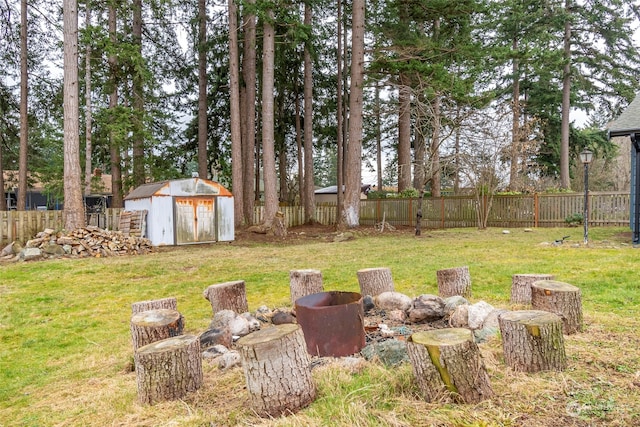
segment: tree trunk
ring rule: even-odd
[[[18,211],[22,211],[26,210],[26,196],[28,189],[28,162],[28,76],[28,37],[27,0],[21,0],[21,14],[20,37],[21,46],[20,53],[20,134],[19,165],[18,194],[16,207]],[[66,1],[64,5],[68,9],[70,5]],[[67,35],[67,31],[65,27],[65,39]],[[2,189],[4,194],[4,186]],[[65,49],[67,48],[65,43]]]
[[[392,278],[391,269],[382,267],[384,268],[369,268],[358,270],[357,273],[361,296],[376,296],[383,292],[394,291],[394,283]]]
[[[315,192],[314,179],[313,156],[313,74],[310,44],[313,42],[309,40],[305,43],[304,56],[304,178],[305,224],[311,224],[315,223]],[[312,5],[310,0],[305,1],[304,21],[304,25],[311,29],[312,23]]]
[[[549,274],[514,274],[512,277],[511,295],[510,302],[514,304],[522,304],[527,305],[531,304],[531,285],[538,280],[553,280],[555,275]]]
[[[240,280],[236,281],[231,281],[212,285],[206,288],[203,294],[204,298],[210,301],[214,315],[217,311],[226,310],[231,310],[241,314],[248,311],[248,305],[246,295],[246,286],[244,280]]]
[[[443,298],[445,298],[458,295],[467,298],[471,297],[471,279],[469,270],[467,266],[458,267],[439,270],[436,272],[439,295]]]
[[[281,415],[294,413],[311,403],[315,398],[317,393],[310,369],[310,357],[306,350],[302,329],[296,324],[283,324],[254,332],[238,340],[237,345],[241,356],[251,407],[260,417],[276,417]]]
[[[86,226],[85,212],[82,194],[79,140],[79,110],[78,49],[78,19],[77,0],[64,0],[63,4],[64,26],[64,75],[63,80],[64,150],[64,222],[65,229],[70,231]]]
[[[349,103],[349,117],[348,144],[346,153],[344,206],[340,223],[341,227],[356,228],[359,224],[359,211],[361,188],[362,127],[363,123],[362,109],[363,105],[364,59],[365,11],[365,0],[354,0],[352,6],[352,50],[351,79]]]
[[[512,311],[504,313],[499,316],[499,325],[501,333],[505,361],[506,365],[517,371],[525,372],[552,371],[563,371],[566,367],[566,358],[562,328],[562,320],[555,314],[544,311],[534,310],[525,310],[523,311]]]
[[[561,127],[560,173],[561,189],[570,189],[569,158],[569,142],[570,120],[570,104],[571,82],[571,18],[571,0],[565,0],[565,12],[567,16],[565,23],[564,42],[564,62],[562,92]]]
[[[140,312],[132,315],[130,325],[133,347],[134,351],[148,344],[168,338],[182,335],[184,326],[184,320],[181,314],[177,310],[163,309],[155,309]]]
[[[299,298],[307,295],[316,293],[323,292],[323,280],[321,270],[306,269],[301,270],[290,270],[290,291],[291,303],[295,305],[295,301]]]
[[[343,195],[344,181],[344,145],[345,137],[344,132],[345,128],[344,119],[345,118],[343,93],[344,89],[343,82],[343,44],[342,37],[343,27],[342,0],[337,0],[337,14],[336,18],[337,34],[336,65],[337,72],[336,77],[337,88],[336,95],[336,145],[337,152],[336,161],[337,163],[336,167],[337,199],[336,213],[337,223],[341,217],[342,219],[344,199]]]
[[[400,74],[400,81],[398,91],[398,177],[398,192],[402,192],[411,186],[411,91],[408,85],[408,78],[403,71]]]
[[[112,208],[123,208],[122,174],[120,148],[120,142],[112,128],[109,133],[109,142],[112,183]],[[109,97],[109,110],[112,115],[112,121],[115,121],[115,113],[118,103],[118,59],[116,55],[112,53],[109,57],[109,77],[112,88]],[[108,24],[109,28],[109,41],[111,46],[111,50],[114,51],[117,43],[117,21],[116,4],[109,3],[109,10]]]
[[[207,128],[208,124],[207,112],[208,108],[207,77],[207,38],[206,31],[207,19],[206,0],[198,0],[198,176],[205,179],[208,178],[208,152],[207,148],[208,132]],[[232,40],[234,36],[230,33],[230,39]],[[234,197],[238,197],[236,193],[234,188]],[[236,96],[236,92],[232,92],[232,96]],[[229,23],[231,28],[231,18]],[[235,48],[237,54],[237,44]],[[232,41],[230,41],[230,50]],[[231,71],[232,74],[237,71]]]
[[[144,135],[144,113],[143,70],[136,68],[133,74],[133,100],[132,104],[133,110],[133,142],[132,159],[133,165],[132,172],[133,183],[134,187],[144,184],[146,180],[145,164]],[[136,54],[141,65],[143,56],[142,51],[142,0],[133,0],[133,4],[132,41],[135,46]]]
[[[234,194],[234,219],[235,227],[240,227],[244,219],[244,200],[243,171],[242,136],[240,110],[239,64],[238,27],[237,9],[235,0],[228,0],[229,26],[229,54],[230,94],[230,121],[232,176],[232,187]]]
[[[430,164],[430,177],[432,197],[437,198],[441,197],[441,168],[440,155],[439,151],[440,147],[441,119],[441,111],[440,106],[441,102],[439,93],[437,94],[433,104],[433,129],[430,153],[431,157]]]
[[[182,335],[155,342],[140,348],[136,351],[134,357],[138,395],[138,401],[142,404],[152,404],[162,401],[180,399],[190,392],[198,390],[203,385],[202,358],[199,338],[193,335]]]
[[[168,297],[163,299],[140,301],[132,304],[132,314],[136,314],[145,311],[157,309],[164,309],[177,310],[177,299],[174,297]]]
[[[273,225],[274,220],[279,207],[278,202],[275,157],[274,124],[274,71],[275,49],[275,31],[272,22],[274,14],[272,10],[268,10],[264,19],[263,50],[263,70],[262,93],[262,138],[263,160],[264,204],[264,213],[263,224],[266,229],[270,229]]]
[[[256,155],[255,129],[256,99],[256,17],[248,10],[244,10],[244,45],[243,64],[242,71],[244,84],[243,99],[242,138],[243,188],[244,220],[246,224],[253,224],[254,203],[256,199],[255,173],[257,156]],[[248,0],[246,3],[250,8],[256,1]]]
[[[2,144],[0,144],[0,189],[3,189],[0,193],[0,211],[7,211],[7,205],[6,194],[4,190],[5,188],[4,176],[3,159],[3,151]]]
[[[427,402],[439,402],[443,400],[465,403],[477,403],[483,400],[491,398],[494,394],[479,350],[469,329],[461,328],[446,328],[412,334],[407,343],[407,351],[412,364],[415,377],[423,396]]]
[[[520,151],[520,142],[521,138],[520,125],[520,79],[519,60],[517,55],[518,49],[518,38],[514,37],[512,44],[512,50],[514,57],[512,67],[513,76],[512,87],[512,129],[510,153],[510,165],[509,190],[514,191],[519,190],[519,175],[518,170]]]
[[[567,283],[551,280],[543,280],[534,282],[531,286],[531,303],[533,309],[548,311],[556,314],[562,319],[564,334],[570,335],[582,331],[583,318],[581,298],[581,293],[580,289]]]
[[[85,136],[85,183],[84,194],[91,194],[92,164],[92,103],[91,94],[92,88],[91,81],[92,77],[91,72],[91,60],[92,50],[91,43],[87,43],[85,50]],[[91,27],[91,6],[88,1],[86,5],[85,27],[88,31]]]

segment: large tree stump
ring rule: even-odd
[[[312,269],[304,269],[300,270],[290,270],[290,292],[291,302],[293,305],[298,298],[311,294],[323,292],[323,280],[321,271]]]
[[[134,351],[141,347],[157,341],[176,336],[182,335],[184,326],[184,320],[181,314],[177,310],[163,309],[156,309],[154,310],[149,310],[134,314],[131,318],[130,326]]]
[[[169,297],[161,299],[143,301],[132,303],[132,314],[136,314],[145,311],[156,309],[166,309],[177,310],[177,299],[174,297]]]
[[[531,285],[538,280],[553,280],[555,275],[549,274],[514,274],[512,277],[511,296],[510,301],[514,304],[522,304],[527,305],[531,304]]]
[[[568,335],[582,331],[583,323],[583,318],[581,298],[581,293],[580,289],[567,283],[550,280],[535,281],[531,286],[532,294],[532,309],[548,311],[556,314],[563,320],[563,332]]]
[[[151,343],[139,348],[135,353],[134,357],[138,395],[138,399],[141,404],[151,404],[161,401],[178,399],[200,388],[203,382],[202,359],[199,339],[193,335],[182,335]]]
[[[389,291],[390,292],[394,291],[394,285],[390,269],[385,267],[381,267],[379,268],[369,268],[358,270],[357,273],[360,289],[360,293],[363,297],[368,295],[373,297],[378,295],[381,293]]]
[[[470,330],[465,328],[446,328],[414,333],[407,342],[407,351],[412,364],[417,383],[424,397],[427,402],[452,401],[467,403],[476,403],[489,398],[494,394],[479,350]]]
[[[271,417],[293,413],[306,406],[314,400],[317,392],[310,370],[310,357],[306,350],[302,329],[297,324],[282,324],[257,331],[239,339],[237,345],[242,361],[247,387],[250,397],[250,405],[257,414],[263,417]]]
[[[207,287],[203,293],[204,298],[210,301],[214,315],[217,311],[226,310],[231,310],[240,314],[248,311],[248,306],[246,294],[245,280],[239,280],[216,284]]]
[[[562,328],[562,320],[556,314],[539,310],[508,311],[499,316],[499,324],[501,332],[505,363],[513,369],[520,372],[561,371],[566,368],[566,358]]]
[[[436,273],[439,296],[445,298],[458,295],[467,298],[471,297],[471,279],[469,270],[467,266],[458,267],[438,270]]]

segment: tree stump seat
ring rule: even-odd
[[[466,403],[476,403],[489,398],[494,395],[480,352],[471,331],[465,328],[446,328],[414,333],[407,342],[407,351],[412,364],[415,377],[423,396],[427,402],[452,401]]]
[[[311,294],[323,292],[323,280],[321,271],[313,269],[303,269],[299,270],[290,270],[290,296],[292,305],[294,305],[297,299]]]
[[[512,277],[512,281],[510,303],[516,304],[531,305],[531,285],[535,282],[541,280],[553,280],[555,275],[549,274],[514,274]]]
[[[569,335],[582,331],[583,325],[583,318],[581,296],[581,289],[567,283],[551,280],[541,280],[533,283],[531,287],[531,301],[532,309],[548,311],[556,314],[562,319],[563,325],[563,333]]]
[[[176,336],[182,335],[184,326],[184,319],[178,311],[169,309],[156,309],[139,312],[131,316],[130,327],[134,351],[141,347],[149,344],[153,342]]]
[[[141,347],[136,350],[134,357],[138,395],[138,401],[142,404],[153,404],[161,401],[178,399],[183,397],[188,393],[198,389],[203,385],[202,359],[199,338],[193,335],[180,335],[151,343]]]
[[[437,270],[436,274],[439,296],[443,298],[447,298],[453,296],[462,296],[466,298],[471,297],[471,279],[469,269],[466,265],[459,267]]]
[[[357,275],[360,288],[360,294],[363,296],[376,296],[384,292],[394,292],[394,284],[390,269],[385,267],[379,267],[377,268],[369,268],[358,270]]]
[[[177,310],[177,299],[174,297],[161,298],[163,299],[149,300],[136,302],[132,304],[132,314],[136,314],[145,311],[156,309],[166,309]]]
[[[251,407],[260,417],[276,417],[281,415],[294,413],[311,403],[315,398],[317,393],[316,386],[311,375],[310,366],[311,359],[306,349],[303,333],[299,325],[295,324],[281,324],[254,332],[239,339],[236,345],[241,356]]]
[[[499,316],[499,325],[501,333],[504,356],[506,365],[517,371],[524,372],[554,371],[563,371],[566,367],[566,358],[562,328],[562,320],[556,314],[539,310],[508,311]]]
[[[231,310],[237,313],[241,314],[248,311],[248,304],[246,294],[246,286],[244,280],[236,280],[238,281],[233,281],[216,284],[207,287],[203,293],[204,298],[208,300],[211,304],[212,310],[214,315],[217,311],[226,310]]]

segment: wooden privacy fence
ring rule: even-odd
[[[584,193],[560,193],[555,194],[507,195],[494,196],[488,216],[488,227],[560,227],[566,225],[565,218],[575,214],[583,214]],[[487,209],[489,199],[485,197],[479,200],[472,196],[448,196],[440,198],[427,198],[422,201],[422,226],[428,228],[477,227],[477,209]],[[0,245],[16,240],[24,242],[46,228],[58,230],[63,228],[63,211],[2,211],[0,215]],[[377,199],[360,201],[360,224],[370,226],[384,221],[395,226],[414,226],[419,205],[419,199]],[[594,226],[629,226],[630,194],[618,192],[591,192],[588,199],[589,211],[589,225]],[[87,224],[113,230],[118,230],[121,209],[107,209],[105,213],[88,215]],[[329,225],[336,223],[336,204],[323,204],[316,207],[315,220],[322,224]],[[284,214],[288,227],[304,224],[304,208],[299,206],[283,206],[279,208]],[[253,218],[255,224],[261,222],[264,214],[264,207],[256,206]]]

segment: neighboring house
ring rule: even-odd
[[[337,204],[337,185],[333,185],[335,186],[331,186],[315,190],[315,198],[316,204]],[[361,190],[360,199],[366,199],[368,194],[371,189],[371,185],[362,185]]]
[[[37,174],[28,174],[28,185],[26,199],[26,210],[59,210],[63,209],[63,200],[52,196],[48,194],[43,184],[40,180]],[[103,208],[110,207],[111,193],[111,176],[102,174],[100,170],[96,169],[92,178],[91,191],[91,195],[85,196],[85,202],[87,207],[87,211],[96,211],[98,205]],[[17,206],[18,192],[18,171],[3,171],[4,185],[5,183],[4,194],[8,210],[15,210]]]

